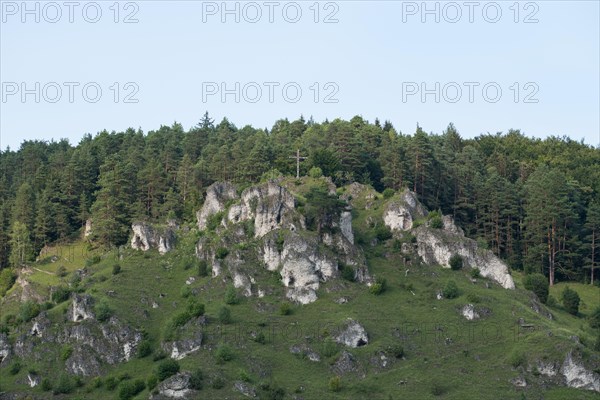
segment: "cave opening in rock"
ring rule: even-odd
[[[359,347],[363,346],[367,344],[368,343],[363,340],[363,339],[359,339],[357,343],[357,347]]]

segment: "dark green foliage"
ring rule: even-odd
[[[114,264],[112,268],[112,275],[116,275],[120,273],[121,271],[121,266],[118,264]]]
[[[106,321],[112,316],[113,312],[113,311],[108,304],[107,300],[103,299],[102,299],[96,303],[94,307],[94,310],[96,315],[96,319],[101,322],[105,322]]]
[[[523,282],[525,289],[532,291],[535,293],[542,303],[546,303],[548,298],[549,290],[549,283],[547,278],[543,275],[538,273],[533,273],[535,274],[526,275]]]
[[[67,271],[66,267],[62,266],[60,266],[57,270],[57,276],[61,277],[62,278],[66,276],[67,276]]]
[[[229,253],[229,251],[227,248],[223,247],[219,247],[216,251],[215,256],[217,259],[221,260],[225,258]]]
[[[144,381],[140,379],[137,379],[132,381],[128,381],[121,383],[118,396],[120,400],[128,400],[134,397],[139,393],[143,391],[147,387]]]
[[[341,272],[341,278],[345,280],[350,282],[354,282],[356,273],[353,267],[340,263],[339,266],[338,266]]]
[[[384,199],[388,199],[392,197],[395,193],[395,191],[394,190],[390,188],[386,188],[383,192]]]
[[[43,378],[41,382],[41,387],[42,391],[46,392],[52,390],[52,382],[47,378]]]
[[[119,382],[115,377],[111,376],[106,378],[104,384],[107,390],[112,391],[116,388]]]
[[[71,294],[71,290],[68,287],[64,286],[57,286],[53,291],[51,297],[52,301],[53,301],[57,304],[61,303],[68,300]]]
[[[282,315],[284,316],[292,314],[292,308],[290,304],[291,303],[285,302],[280,305],[279,310],[280,315]]]
[[[375,283],[372,284],[369,289],[370,293],[371,293],[375,295],[379,295],[383,293],[386,289],[387,287],[387,282],[385,278],[377,278]]]
[[[446,284],[446,286],[444,287],[442,292],[444,297],[448,299],[452,299],[458,297],[460,293],[455,281],[451,280],[449,280]]]
[[[398,344],[393,344],[395,345],[390,346],[389,351],[390,354],[394,357],[398,359],[402,358],[404,355],[404,349],[402,345]]]
[[[446,386],[438,382],[434,382],[431,387],[431,394],[435,396],[441,396],[447,393],[448,390]]]
[[[192,291],[189,285],[185,284],[187,285],[182,286],[180,290],[180,294],[182,298],[187,298],[191,296],[192,292]]]
[[[149,390],[153,390],[158,384],[158,378],[154,373],[147,378],[146,385]]]
[[[187,307],[187,311],[193,319],[193,317],[198,317],[205,314],[205,305],[201,303],[195,298],[191,297],[188,301]]]
[[[36,317],[40,312],[40,305],[32,301],[27,301],[20,305],[19,312],[19,319],[24,322],[28,322],[32,319]]]
[[[258,332],[260,333],[257,333],[254,339],[254,341],[260,344],[266,344],[266,337],[264,333],[262,332]]]
[[[148,356],[153,353],[152,352],[153,350],[151,342],[148,340],[142,340],[139,344],[137,350],[137,357],[139,358],[143,358]]]
[[[392,233],[390,229],[385,225],[381,224],[376,227],[375,232],[376,238],[380,241],[385,241],[392,238]]]
[[[225,292],[224,299],[226,304],[231,305],[233,305],[238,304],[239,300],[238,295],[236,289],[232,286],[228,286],[228,287]]]
[[[258,385],[261,392],[260,398],[264,398],[266,400],[284,400],[286,392],[284,388],[278,386],[271,383],[262,382]]]
[[[212,215],[208,218],[207,223],[207,228],[209,231],[213,231],[218,227],[222,220],[224,216],[224,212],[219,212],[217,213]]]
[[[179,372],[180,368],[179,363],[175,360],[169,358],[161,361],[157,368],[157,376],[160,382]]]
[[[86,260],[85,265],[86,267],[90,267],[94,265],[99,263],[101,261],[101,257],[98,255],[93,255],[93,256],[87,259]]]
[[[233,360],[234,356],[234,353],[232,348],[227,344],[221,343],[217,348],[215,354],[216,359],[219,364]]]
[[[577,292],[571,289],[568,286],[564,288],[561,294],[561,298],[563,305],[568,312],[573,315],[577,315],[579,311],[580,298]]]
[[[58,394],[68,394],[72,392],[75,388],[75,384],[74,383],[71,379],[69,375],[62,373],[59,377],[54,388],[53,392],[55,395]]]
[[[197,368],[191,372],[190,381],[190,388],[194,390],[201,390],[203,387],[203,383],[204,377],[201,369]]]
[[[14,273],[12,269],[7,268],[0,270],[0,297],[4,296],[8,290],[12,287],[17,277],[15,273]]]
[[[475,279],[479,278],[481,276],[479,268],[473,268],[470,273],[470,276]]]
[[[452,270],[458,270],[462,269],[463,265],[463,260],[461,256],[457,254],[453,254],[455,255],[452,255],[449,261],[449,264]]]
[[[442,229],[443,227],[443,223],[442,218],[440,214],[436,212],[433,212],[428,215],[429,222],[429,226],[434,229]]]
[[[60,355],[61,360],[65,361],[71,356],[73,352],[73,348],[69,345],[64,345],[61,350]]]
[[[329,194],[327,186],[321,185],[311,187],[306,195],[307,203],[305,207],[305,213],[307,228],[320,233],[324,230],[329,231],[333,229],[333,223],[338,221],[341,212],[345,206],[345,203],[337,198],[337,196]]]
[[[182,327],[184,325],[192,318],[191,314],[187,311],[183,311],[174,315],[172,319],[172,323],[174,328]]]
[[[589,317],[589,326],[595,329],[600,329],[600,306],[596,306],[596,307],[592,312]]]
[[[520,351],[516,350],[514,350],[509,356],[509,364],[514,368],[516,368],[520,366],[526,366],[527,359],[526,358],[525,354]]]
[[[225,385],[225,381],[221,376],[218,376],[214,377],[211,383],[211,387],[214,389],[218,390],[223,388]]]
[[[276,240],[276,244],[277,250],[280,254],[283,251],[284,245],[285,236],[280,232],[278,232],[277,235]]]
[[[17,360],[12,363],[9,369],[9,373],[12,375],[15,375],[19,373],[22,367],[21,363]]]
[[[231,312],[229,308],[224,306],[219,309],[217,319],[218,317],[219,322],[224,323],[222,324],[227,324],[231,323],[232,319]]]
[[[209,276],[208,275],[208,265],[206,261],[204,260],[200,260],[198,263],[198,276],[203,277]]]

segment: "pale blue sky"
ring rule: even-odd
[[[240,22],[236,23],[232,14],[221,23],[221,2],[181,1],[150,1],[120,2],[119,23],[114,23],[113,1],[99,2],[102,15],[96,24],[85,21],[82,10],[85,4],[88,19],[95,18],[95,6],[82,0],[74,10],[74,22],[69,23],[69,8],[58,1],[62,16],[56,23],[47,22],[56,17],[56,8],[39,1],[40,23],[34,21],[35,15],[22,15],[21,2],[2,1],[0,52],[2,90],[0,147],[16,149],[24,139],[68,139],[75,145],[85,132],[94,134],[102,129],[122,131],[129,127],[151,130],[179,121],[186,129],[197,123],[206,109],[218,121],[225,115],[238,126],[270,127],[279,118],[313,117],[318,121],[339,117],[347,119],[358,114],[371,121],[389,119],[402,133],[413,134],[417,122],[427,131],[440,132],[452,121],[464,137],[516,128],[531,136],[565,135],[597,146],[600,142],[600,62],[599,1],[521,1],[516,24],[514,1],[477,2],[471,24],[466,2],[427,2],[431,10],[439,3],[440,23],[436,23],[432,14],[422,23],[422,2],[378,1],[319,2],[319,22],[315,24],[314,1],[296,2],[303,13],[298,23],[286,22],[282,11],[285,4],[288,20],[295,17],[295,4],[279,0],[270,23],[267,2],[239,2]],[[203,82],[225,82],[229,88],[257,81],[262,91],[262,99],[254,103],[228,95],[223,103],[219,94],[203,96]],[[303,92],[297,104],[285,100],[281,88],[288,82],[296,82]],[[93,81],[103,90],[99,101],[92,104],[83,98],[81,88]],[[430,93],[422,103],[420,93],[410,96],[408,91],[422,84],[433,90],[437,81],[440,85],[440,103]],[[40,103],[29,93],[22,102],[20,84],[35,91],[35,82],[40,82]],[[495,96],[495,86],[503,91],[496,104],[483,98],[482,87],[489,82],[488,96]],[[448,82],[457,82],[463,97],[454,104],[456,86],[446,85],[446,99],[442,90]],[[264,82],[278,82],[272,104]],[[123,97],[137,86],[140,91],[132,97],[139,102],[126,104]],[[50,82],[58,82],[63,98],[51,104],[55,89]],[[254,4],[258,4],[263,16],[256,24],[245,21],[256,16]],[[336,103],[324,103],[324,96],[337,88]],[[69,88],[62,82],[75,82],[73,102],[69,102]],[[473,102],[469,102],[469,88],[463,82],[475,82]],[[132,11],[139,22],[127,24],[122,21]],[[333,12],[338,23],[322,23],[325,16]],[[114,103],[114,83],[120,83],[119,101]],[[447,21],[456,17],[456,3],[463,14],[455,24]],[[315,81],[320,87],[318,103],[314,103]],[[247,100],[256,95],[255,88],[247,86]],[[485,21],[494,19],[497,7],[503,12],[496,23]],[[515,81],[519,87],[518,102],[514,103]],[[525,103],[526,96],[538,91],[530,97],[538,103]],[[538,23],[523,23],[528,14]],[[216,16],[207,14],[217,6]],[[26,3],[33,10],[36,2]]]

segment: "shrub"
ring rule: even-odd
[[[221,260],[225,258],[229,253],[229,251],[227,248],[223,247],[219,247],[216,251],[215,256],[217,259]]]
[[[112,275],[116,275],[120,273],[121,271],[121,266],[118,264],[114,264],[112,268]]]
[[[476,279],[480,277],[480,272],[479,268],[473,268],[470,272],[470,276],[474,279]]]
[[[160,382],[178,373],[180,369],[179,363],[175,360],[170,358],[164,360],[159,363],[157,370],[157,376]]]
[[[375,231],[376,238],[380,241],[385,241],[391,238],[392,238],[392,233],[390,229],[385,225],[378,225]]]
[[[210,231],[214,231],[221,222],[225,213],[223,212],[219,212],[217,213],[212,215],[208,218],[207,223],[207,229]]]
[[[284,244],[285,240],[284,236],[280,231],[277,235],[276,240],[276,244],[277,250],[280,254],[282,252],[284,248]]]
[[[111,376],[105,379],[105,386],[107,390],[112,391],[117,387],[118,383],[117,379],[116,378]]]
[[[600,306],[597,306],[594,310],[589,317],[589,326],[595,329],[599,329],[600,327]]]
[[[577,315],[579,310],[580,298],[577,292],[571,289],[568,286],[564,288],[561,294],[561,298],[563,305],[568,312],[573,315]]]
[[[61,360],[65,361],[68,359],[69,359],[73,352],[73,348],[70,346],[66,345],[61,349],[60,356]]]
[[[87,259],[86,260],[85,265],[86,267],[90,267],[94,265],[99,263],[101,261],[101,257],[99,255],[95,255],[91,257]]]
[[[74,385],[70,378],[67,374],[61,374],[54,388],[53,392],[55,395],[58,394],[67,394],[71,393],[74,389]]]
[[[142,340],[139,345],[137,349],[137,357],[140,358],[144,358],[152,354],[153,349],[151,344],[149,340]]]
[[[204,260],[200,260],[198,264],[198,276],[203,277],[204,277],[208,276],[208,265],[206,261]]]
[[[225,299],[225,303],[229,305],[233,305],[238,304],[239,301],[237,293],[234,287],[230,286],[226,289],[224,299]]]
[[[535,274],[526,275],[523,282],[525,289],[529,290],[535,293],[542,303],[546,303],[548,298],[549,288],[549,284],[547,278],[543,275],[539,273],[533,273]]]
[[[187,311],[182,311],[174,316],[172,320],[173,327],[176,328],[180,327],[184,325],[191,319],[191,314]]]
[[[56,304],[58,304],[68,300],[70,296],[71,292],[71,291],[68,287],[62,286],[57,286],[52,293],[51,298]]]
[[[430,219],[430,227],[434,229],[442,229],[443,227],[443,223],[442,218],[438,215],[439,216],[435,216]]]
[[[218,319],[221,323],[225,324],[229,324],[232,320],[231,313],[230,309],[226,307],[221,307],[219,310],[218,315]]]
[[[191,316],[192,317],[198,317],[205,314],[205,305],[201,303],[196,299],[195,298],[191,298],[188,300],[187,311]]]
[[[160,350],[155,353],[154,353],[153,357],[153,361],[159,361],[165,359],[167,356],[166,352],[162,351],[164,350]]]
[[[44,378],[41,382],[41,387],[42,391],[48,391],[52,390],[52,385],[51,381],[47,378]]]
[[[202,371],[199,369],[195,369],[191,374],[189,384],[191,389],[196,390],[201,390],[203,387],[203,379],[204,379]]]
[[[234,358],[233,350],[232,349],[229,345],[225,344],[220,344],[217,349],[215,353],[215,356],[217,360],[217,363],[221,364],[225,362],[230,361]]]
[[[386,289],[387,287],[387,281],[383,278],[377,278],[376,282],[372,284],[369,290],[371,294],[378,295],[382,294]]]
[[[239,378],[241,381],[249,383],[252,382],[252,379],[249,373],[244,369],[240,369],[239,372]]]
[[[432,384],[431,391],[432,395],[436,396],[440,396],[445,394],[447,392],[447,388],[443,385],[437,382],[435,382]]]
[[[286,302],[285,302],[281,304],[279,310],[280,315],[287,316],[285,315],[289,315],[292,313],[292,309],[290,303]]]
[[[95,377],[91,382],[91,386],[96,389],[97,389],[103,386],[103,382],[104,383],[101,377]]]
[[[459,290],[455,282],[456,281],[451,280],[446,283],[446,285],[442,291],[444,297],[448,299],[452,299],[458,297],[459,295]]]
[[[8,290],[12,287],[17,277],[15,273],[14,273],[12,269],[5,268],[5,269],[0,270],[0,297],[4,296]]]
[[[514,368],[516,368],[520,366],[525,366],[525,365],[527,361],[525,355],[521,352],[517,350],[513,350],[510,355],[509,357],[509,361],[510,365]]]
[[[225,382],[223,378],[219,376],[217,376],[212,380],[211,385],[212,388],[217,390],[221,389],[225,386]]]
[[[354,282],[355,280],[355,271],[353,267],[345,265],[340,263],[339,268],[341,272],[341,278],[345,280],[350,282]]]
[[[108,302],[104,299],[102,299],[96,304],[94,308],[96,316],[96,319],[101,322],[107,321],[112,315],[113,314],[113,310],[109,307]]]
[[[157,385],[158,383],[158,378],[154,373],[147,378],[146,385],[149,391],[153,390]]]
[[[139,393],[143,391],[147,387],[144,381],[140,379],[137,379],[133,381],[128,381],[121,384],[119,392],[119,400],[128,400],[134,397]]]
[[[187,298],[191,296],[192,292],[192,291],[189,285],[185,284],[187,285],[182,286],[180,290],[180,294],[182,298]]]
[[[342,386],[341,378],[340,376],[337,376],[330,378],[328,385],[330,391],[334,392],[338,392],[341,390]]]
[[[19,361],[14,361],[16,362],[12,363],[9,369],[9,373],[12,375],[15,375],[19,373],[22,367],[22,366]]]
[[[472,293],[468,293],[466,297],[468,302],[471,303],[477,303],[481,302],[481,298],[477,295]]]
[[[62,278],[66,276],[67,276],[67,271],[66,267],[62,266],[59,266],[56,273],[57,275],[58,276]]]
[[[395,191],[394,190],[390,188],[387,188],[383,191],[383,195],[384,199],[388,199],[392,197],[395,193]]]
[[[27,301],[20,305],[19,314],[20,321],[27,322],[36,317],[40,312],[40,305],[32,301]]]
[[[462,269],[463,265],[463,260],[461,256],[457,254],[453,254],[455,255],[452,255],[449,261],[450,268],[453,270],[458,270]]]
[[[259,332],[254,339],[254,341],[260,344],[265,344],[266,342],[266,337],[263,332]]]
[[[395,344],[390,347],[390,354],[394,356],[395,358],[399,359],[403,357],[404,355],[404,350],[402,345],[398,344]]]
[[[322,169],[318,167],[312,167],[309,171],[309,176],[312,178],[318,178],[322,177],[323,173]]]

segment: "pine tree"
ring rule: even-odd
[[[15,221],[12,226],[10,237],[10,245],[11,249],[10,260],[10,264],[14,267],[20,267],[32,259],[33,253],[32,244],[30,238],[30,233],[27,229],[27,226],[23,223],[19,221]]]
[[[597,199],[589,203],[587,210],[587,215],[584,227],[588,233],[585,238],[585,247],[588,252],[588,256],[586,259],[586,268],[590,268],[590,283],[594,285],[594,270],[600,267],[600,203]]]

